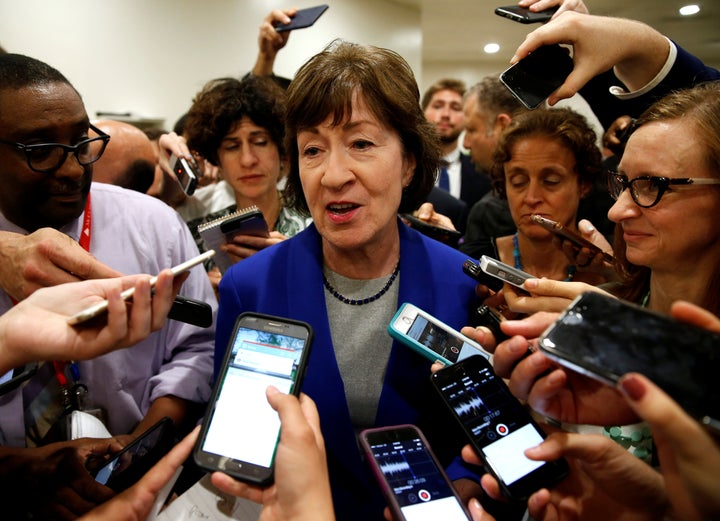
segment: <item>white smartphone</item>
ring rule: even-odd
[[[478,354],[490,359],[491,355],[479,344],[452,328],[433,316],[410,303],[403,303],[388,326],[388,333],[394,338],[427,358],[433,362],[440,361],[446,365],[451,365],[470,356]]]
[[[108,301],[104,300],[77,313],[67,318],[68,325],[76,325],[85,322],[106,312],[108,307]],[[191,259],[171,268],[173,276],[176,276],[214,256],[216,250],[209,250]],[[134,287],[126,290],[120,294],[125,301],[134,295]],[[153,276],[150,280],[151,287],[154,287],[157,281],[157,276]]]
[[[452,486],[421,431],[413,425],[399,425],[365,430],[360,433],[360,443],[393,514],[393,519],[400,521],[424,521],[431,520],[456,521],[468,521],[470,517],[459,496]]]
[[[528,279],[537,277],[515,268],[496,259],[483,255],[480,260],[480,267],[482,271],[488,274],[512,285],[526,292],[523,286],[524,282]]]

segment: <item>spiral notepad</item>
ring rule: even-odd
[[[214,249],[216,253],[214,260],[222,274],[234,263],[229,255],[221,250],[220,246],[229,242],[238,235],[249,235],[265,237],[269,236],[267,225],[259,208],[253,205],[213,220],[198,226],[198,231],[207,249]]]

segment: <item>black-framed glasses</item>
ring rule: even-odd
[[[629,180],[626,175],[611,171],[608,175],[608,189],[613,199],[617,200],[625,189],[630,189],[630,194],[634,202],[639,206],[645,208],[649,208],[656,205],[671,185],[680,187],[684,186],[699,185],[716,185],[720,184],[720,179],[714,178],[670,178],[658,176],[640,176]]]
[[[27,145],[0,139],[0,143],[11,146],[24,153],[29,168],[40,173],[50,173],[61,167],[69,154],[74,154],[79,164],[85,166],[93,163],[101,157],[110,139],[109,135],[90,123],[89,128],[99,136],[97,137],[86,139],[74,145],[67,145],[56,143],[46,143]]]

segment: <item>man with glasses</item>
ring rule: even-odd
[[[75,240],[97,260],[107,265],[107,273],[157,273],[199,254],[196,245],[182,219],[164,203],[148,196],[106,184],[92,183],[92,165],[102,154],[110,137],[90,124],[79,94],[61,73],[36,59],[14,54],[0,55],[0,210],[0,231],[26,235],[53,228]],[[87,362],[60,361],[43,365],[27,384],[0,397],[0,444],[16,447],[33,446],[64,439],[66,422],[71,410],[84,410],[103,419],[110,433],[126,442],[166,415],[179,427],[185,422],[194,424],[210,394],[214,328],[203,329],[171,320],[160,330],[128,350],[112,353]],[[182,288],[183,295],[216,305],[214,294],[203,269],[192,269]],[[83,498],[65,506],[77,514],[89,508],[98,498]],[[15,301],[6,292],[0,292],[0,313],[10,308]],[[68,485],[60,479],[57,486]]]

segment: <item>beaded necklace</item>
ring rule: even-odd
[[[372,296],[360,299],[350,299],[339,293],[330,283],[325,275],[323,275],[323,280],[325,288],[336,298],[345,304],[354,305],[364,305],[374,301],[382,297],[389,289],[391,287],[399,272],[400,267],[398,261],[390,277],[382,289]]]
[[[513,235],[513,253],[515,268],[521,270],[523,270],[519,249],[518,238],[518,233]],[[576,265],[569,265],[567,269],[567,273],[566,277],[563,281],[572,281],[574,277],[576,270]]]

